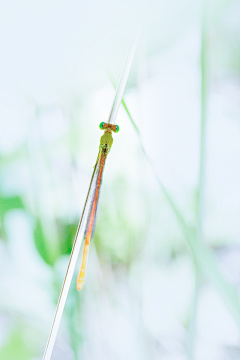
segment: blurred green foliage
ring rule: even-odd
[[[91,243],[86,285],[81,293],[77,293],[74,280],[71,286],[52,359],[76,360],[81,359],[195,359],[214,360],[239,358],[240,303],[239,298],[239,173],[238,169],[239,139],[239,62],[238,45],[240,38],[238,17],[239,1],[209,2],[202,19],[201,7],[185,1],[175,3],[176,10],[166,2],[155,4],[157,11],[148,10],[154,18],[145,31],[132,75],[119,114],[120,132],[116,137],[106,166],[94,237]],[[57,78],[65,70],[60,82],[74,74],[67,91],[60,94],[57,102],[44,84],[44,95],[34,94],[34,101],[21,95],[21,100],[16,102],[0,95],[1,126],[0,139],[0,272],[0,360],[41,360],[69,258],[99,142],[98,122],[104,121],[111,102],[112,88],[106,75],[98,78],[99,67],[92,69],[89,59],[91,50],[85,48],[89,60],[72,71],[72,63],[77,56],[73,50],[69,69],[61,61],[56,75],[51,75],[56,63],[48,68],[50,57],[45,62],[51,78]],[[123,44],[118,51],[123,53],[129,39],[125,34]],[[161,21],[155,18],[153,13],[161,13]],[[119,68],[117,52],[114,67]],[[74,86],[76,81],[81,84],[79,89]],[[76,78],[86,72],[86,78]],[[31,80],[25,79],[32,90]],[[95,29],[93,44],[97,43]],[[41,87],[40,75],[37,90]],[[201,42],[199,34],[202,25]]]
[[[0,194],[0,217],[1,225],[0,229],[1,233],[0,234],[1,238],[7,241],[7,238],[6,233],[4,227],[4,217],[9,210],[16,209],[24,209],[24,205],[21,197],[19,196],[12,196],[8,197]]]

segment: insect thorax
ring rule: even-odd
[[[112,135],[110,131],[105,131],[100,140],[100,150],[106,151],[108,153],[110,150],[113,143],[113,139]]]

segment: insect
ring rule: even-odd
[[[116,133],[119,131],[119,126],[114,124],[102,122],[99,127],[104,133],[101,138],[97,160],[95,164],[90,184],[85,203],[73,245],[71,254],[62,288],[57,306],[55,315],[50,333],[44,355],[43,360],[50,360],[61,319],[67,297],[74,271],[81,245],[83,236],[85,239],[85,243],[84,247],[81,267],[77,279],[77,289],[81,290],[84,284],[86,272],[86,268],[90,242],[94,232],[98,204],[102,180],[106,159],[113,143],[112,131]]]
[[[112,131],[116,133],[119,131],[119,127],[120,126],[102,122],[99,126],[101,130],[104,130],[104,133],[100,140],[99,152],[96,163],[94,168],[91,186],[91,192],[88,200],[90,203],[88,218],[86,226],[85,235],[85,243],[84,247],[81,267],[77,279],[77,290],[81,290],[83,287],[85,279],[87,260],[89,251],[90,241],[93,236],[94,232],[96,219],[98,204],[104,169],[106,161],[107,156],[110,151],[113,141],[112,135]]]
[[[112,132],[118,133],[119,129],[119,125],[115,125],[115,121],[122,98],[137,45],[139,33],[136,33],[130,46],[119,82],[116,91],[108,122],[102,122],[100,125],[100,129],[105,131],[100,140],[99,152],[93,172],[88,192],[80,221],[77,230],[70,257],[63,284],[59,298],[53,322],[47,343],[44,355],[42,360],[50,360],[57,334],[70,286],[81,245],[82,239],[85,239],[81,268],[77,278],[77,289],[81,290],[83,287],[85,279],[87,262],[90,242],[94,232],[98,204],[104,168],[108,154],[113,143]]]

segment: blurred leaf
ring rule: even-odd
[[[0,199],[0,215],[3,216],[4,216],[7,211],[14,209],[23,209],[24,207],[24,205],[20,196],[16,196],[6,197],[1,196]]]
[[[49,241],[45,233],[40,219],[37,219],[35,228],[34,233],[34,238],[36,247],[39,253],[44,260],[48,265],[53,266],[55,262],[59,259],[60,256],[65,255],[69,255],[71,252],[73,243],[77,229],[78,223],[67,223],[62,220],[57,219],[56,223],[58,231],[59,237],[58,249],[48,247],[48,243]]]
[[[47,246],[47,240],[44,233],[43,228],[39,219],[37,219],[36,225],[34,231],[34,241],[37,249],[40,255],[43,259],[48,265],[53,266],[56,259],[54,259],[51,255]]]
[[[24,205],[20,196],[12,196],[8,197],[0,196],[0,226],[1,224],[0,231],[0,237],[6,240],[7,238],[6,233],[4,227],[4,217],[7,212],[14,209],[23,209],[24,207]]]
[[[27,148],[25,143],[15,149],[11,152],[7,154],[4,154],[4,156],[1,156],[0,160],[1,166],[8,165],[15,162],[15,163],[20,160],[26,157],[28,153]]]
[[[20,360],[25,360],[32,359],[33,355],[34,355],[29,345],[25,343],[24,335],[22,329],[18,328],[12,332],[10,336],[2,346],[1,345],[0,352],[0,359],[3,360],[11,360],[15,359]]]
[[[77,229],[78,223],[67,223],[67,224],[61,220],[62,221],[58,221],[57,225],[59,230],[60,238],[60,251],[62,255],[71,254],[71,253],[73,242],[74,241]]]

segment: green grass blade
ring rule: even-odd
[[[188,227],[182,215],[173,199],[162,183],[154,167],[152,162],[143,145],[140,132],[123,98],[122,103],[135,130],[139,139],[140,145],[144,155],[161,189],[164,194],[169,205],[174,213],[183,234],[188,244],[191,249],[193,258],[196,260],[197,265],[200,270],[202,275],[215,287],[224,301],[226,306],[239,327],[240,329],[240,300],[236,288],[233,286],[225,279],[220,270],[214,253],[202,242],[198,241],[197,237],[197,233]]]

